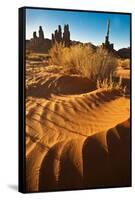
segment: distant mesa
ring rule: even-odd
[[[43,28],[42,30],[42,26],[39,26],[38,37],[36,31],[33,32],[33,38],[29,39],[31,40],[26,40],[26,48],[34,51],[41,52],[48,52],[48,51],[56,42],[61,43],[62,43],[67,47],[69,47],[71,44],[70,36],[69,25],[67,24],[65,25],[64,26],[64,31],[62,34],[62,29],[60,25],[58,25],[58,29],[55,30],[53,34],[52,32],[52,38],[51,40],[47,38],[45,38]]]
[[[33,32],[33,38],[29,39],[31,40],[26,40],[26,48],[35,52],[42,53],[48,53],[48,52],[53,45],[57,42],[57,43],[61,43],[65,45],[66,47],[70,47],[71,45],[82,44],[88,45],[94,49],[92,50],[96,50],[97,47],[105,49],[119,57],[124,58],[130,58],[130,54],[131,54],[130,48],[124,48],[117,51],[114,48],[114,44],[109,42],[110,30],[110,19],[108,19],[107,24],[107,32],[105,36],[105,42],[100,45],[101,46],[96,46],[89,42],[87,43],[83,43],[79,41],[74,41],[70,39],[70,34],[69,25],[67,24],[65,24],[63,28],[63,33],[61,25],[58,25],[58,28],[52,34],[51,39],[45,38],[44,32],[41,25],[40,27],[39,25],[38,37],[36,31]]]

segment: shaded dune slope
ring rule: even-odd
[[[34,78],[34,82],[32,77],[28,80],[26,85],[27,89],[27,96],[30,96],[44,98],[48,98],[53,94],[77,94],[86,93],[96,88],[92,82],[88,78],[82,77],[78,75],[64,75],[45,73],[44,76],[42,74],[42,78],[40,74],[38,75],[33,76]]]
[[[128,163],[130,162],[130,141],[129,128],[125,127],[124,124],[120,124],[115,127],[110,129],[107,131],[95,134],[82,141],[83,140],[78,139],[74,139],[67,142],[61,146],[62,143],[58,143],[51,148],[43,160],[40,171],[39,182],[39,190],[44,191],[54,190],[61,189],[72,189],[88,187],[89,188],[119,186],[126,186],[130,185],[130,167]]]

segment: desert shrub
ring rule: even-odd
[[[87,46],[81,45],[74,45],[76,46],[71,46],[69,50],[66,50],[66,52],[64,62],[64,66],[71,68],[69,69],[75,72],[73,73],[81,74],[81,75],[86,77],[91,78],[92,67],[91,64],[91,59],[94,52],[93,51],[91,47],[90,49],[90,47],[86,45]]]
[[[72,46],[69,48],[63,46],[65,45],[56,43],[50,51],[49,54],[51,58],[49,59],[49,63],[52,64],[57,65],[61,65],[66,67],[70,69],[73,73],[80,74],[86,76],[88,76],[89,71],[88,69],[90,65],[90,58],[92,54],[92,50],[89,46],[79,45]]]
[[[110,53],[108,51],[98,47],[96,51],[92,49],[89,45],[76,45],[72,46],[69,48],[64,47],[64,45],[58,43],[50,50],[49,54],[51,58],[50,57],[49,63],[51,64],[60,65],[64,66],[68,68],[74,73],[79,74],[93,80],[101,79],[102,80],[108,78],[116,70],[117,64],[117,59]]]
[[[50,50],[49,53],[50,59],[49,60],[49,64],[53,65],[51,64],[58,65],[63,65],[63,60],[64,50],[65,48],[63,44],[61,43],[58,44],[57,42]]]
[[[91,60],[91,64],[93,67],[93,71],[92,75],[97,81],[97,79],[102,80],[106,79],[113,75],[113,74],[117,67],[117,59],[112,53],[107,51],[107,50],[100,48],[99,47],[94,55],[93,53],[93,56]]]
[[[117,88],[117,89],[121,88],[122,84],[122,79],[120,76],[119,81],[115,82],[115,80],[114,82],[111,74],[110,77],[106,78],[102,80],[101,79],[97,79],[97,86],[98,90],[100,88],[108,89]]]

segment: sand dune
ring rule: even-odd
[[[129,174],[130,173],[129,164],[130,155],[129,151],[130,145],[129,124],[127,120],[130,118],[130,101],[129,97],[122,96],[119,90],[106,90],[100,89],[96,91],[91,82],[87,79],[76,75],[65,75],[62,70],[58,72],[47,68],[46,69],[42,68],[35,68],[34,71],[30,68],[27,69],[26,78],[27,97],[26,102],[26,162],[27,190],[29,191],[67,189],[90,187],[128,185],[130,181]]]
[[[120,124],[115,127],[106,131],[89,136],[87,139],[82,140],[79,138],[70,140],[65,143],[65,142],[58,143],[51,148],[43,160],[40,171],[39,182],[39,190],[44,191],[62,189],[70,189],[87,187],[91,187],[118,186],[126,186],[130,184],[130,167],[127,163],[130,159],[130,141],[129,128],[125,129],[124,124]]]

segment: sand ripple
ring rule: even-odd
[[[125,186],[130,184],[130,168],[129,164],[130,156],[130,128],[127,120],[130,118],[130,101],[128,97],[121,96],[120,92],[117,90],[111,91],[101,90],[96,90],[92,91],[93,89],[87,79],[81,78],[77,76],[64,76],[55,74],[49,75],[46,72],[42,78],[40,74],[42,70],[36,72],[34,82],[32,77],[28,76],[27,83],[26,114],[26,173],[27,191],[36,191],[41,190],[45,191],[63,189],[68,189],[90,187],[119,186],[123,185]]]

